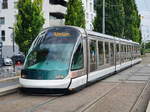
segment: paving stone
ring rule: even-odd
[[[133,81],[131,80],[136,81],[145,81],[149,80],[150,76],[133,76],[128,79],[130,82],[130,80]]]

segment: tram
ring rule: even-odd
[[[130,40],[127,40],[107,35],[91,31],[87,31],[81,28],[72,26],[58,26],[56,27],[50,27],[43,30],[37,37],[32,44],[29,50],[25,60],[24,67],[21,72],[21,77],[19,81],[23,89],[36,91],[47,90],[50,92],[59,91],[59,92],[68,91],[72,91],[85,86],[88,84],[107,77],[114,73],[138,63],[141,61],[140,48],[139,43],[134,42]]]

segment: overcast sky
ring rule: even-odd
[[[142,34],[144,39],[142,40],[150,40],[150,0],[136,0],[138,9],[140,14],[144,17],[143,18],[141,21]]]
[[[144,22],[146,18],[147,21],[145,22],[149,22],[150,20],[150,0],[136,0],[138,9],[140,14],[145,18],[143,18]],[[146,24],[146,25],[150,25],[150,24]]]
[[[141,14],[142,13],[149,13],[150,15],[150,0],[136,0],[138,8]]]

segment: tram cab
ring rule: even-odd
[[[83,37],[81,32],[75,28],[71,27],[53,27],[45,30],[40,33],[33,43],[31,47],[28,52],[28,54],[25,61],[24,68],[21,73],[20,84],[21,84],[23,88],[39,88],[60,89],[72,89],[80,86],[86,84],[87,75],[86,74],[86,70],[85,63],[86,65],[85,55],[86,49],[82,46],[85,46],[85,41]]]

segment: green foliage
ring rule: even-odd
[[[106,0],[105,7],[105,33],[111,35],[119,37],[123,37],[124,35],[124,27],[125,23],[124,18],[125,14],[124,13],[124,9],[122,0]],[[103,0],[97,0],[96,7],[97,16],[95,17],[94,26],[94,30],[98,32],[101,32],[102,34],[102,22],[103,12],[102,14],[103,8]]]
[[[44,23],[44,20],[42,12],[42,0],[34,0],[32,3],[32,0],[19,0],[17,6],[18,9],[17,22],[15,25],[15,40],[19,47],[21,52],[24,52],[22,53],[27,54],[28,50],[31,45],[33,41],[36,37],[41,29]]]
[[[67,6],[67,14],[65,16],[65,24],[68,25],[78,26],[84,28],[85,28],[85,16],[82,3],[81,0],[69,0]]]
[[[111,35],[128,39],[130,39],[137,42],[141,42],[141,32],[139,28],[140,28],[140,16],[138,14],[137,8],[135,2],[135,0],[105,0],[106,4],[105,11],[106,16],[105,20],[105,28],[106,32],[104,33]],[[103,4],[103,0],[97,0],[96,7],[97,16],[96,17],[94,23],[94,30],[98,32],[102,33],[102,20],[103,14],[102,16]]]
[[[145,49],[150,49],[150,42],[146,43],[145,44]]]
[[[141,39],[142,39],[141,35],[140,26],[140,17],[138,13],[137,6],[136,8],[135,0],[123,0],[124,7],[125,11],[125,37],[128,39],[130,39],[136,42],[140,42],[141,44]]]
[[[145,49],[144,45],[145,47],[144,43],[141,43],[141,47],[140,52],[141,50],[141,55],[144,55],[145,53]]]

